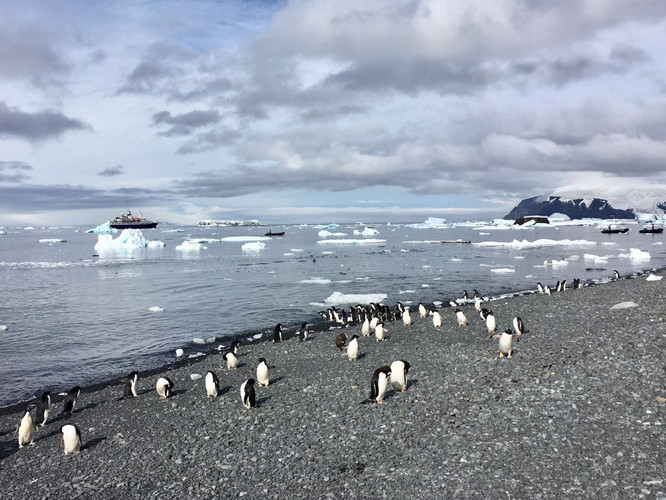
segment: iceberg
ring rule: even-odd
[[[597,243],[589,240],[572,240],[566,239],[562,240],[540,239],[534,241],[522,240],[522,241],[514,239],[512,242],[502,242],[494,241],[476,242],[472,244],[479,247],[500,248],[505,248],[511,250],[517,250],[530,249],[544,247],[567,246],[596,246]]]
[[[325,299],[325,304],[328,305],[357,304],[368,304],[372,302],[380,303],[387,298],[387,294],[380,293],[368,294],[344,294],[339,292],[335,292]]]
[[[568,266],[569,262],[566,260],[552,260],[551,263],[553,269],[560,269],[564,267]]]
[[[433,229],[431,228],[440,229],[446,228],[449,226],[444,218],[429,217],[422,223],[407,224],[404,226],[419,229]]]
[[[643,261],[650,260],[651,256],[649,252],[645,251],[635,248],[631,248],[629,253],[622,253],[617,256],[623,258],[628,258],[632,261]]]
[[[318,237],[323,238],[331,237],[335,236],[336,237],[343,236],[347,236],[347,233],[339,232],[331,232],[327,230],[322,230],[318,232]]]
[[[266,246],[263,242],[259,241],[254,241],[243,244],[241,248],[243,253],[259,253],[264,250]]]
[[[181,251],[199,251],[208,248],[204,244],[198,241],[192,240],[184,240],[181,244],[175,247],[176,250]]]
[[[329,240],[318,240],[316,244],[353,244],[368,245],[373,244],[384,245],[387,241],[384,239],[331,239]]]
[[[651,273],[647,276],[646,281],[658,281],[662,280],[663,276],[659,276],[655,275],[652,273]]]
[[[95,244],[94,249],[99,252],[104,251],[129,251],[144,248],[148,248],[165,247],[164,243],[160,241],[152,241],[146,240],[140,229],[125,229],[115,240],[111,234],[99,234],[97,243]]]
[[[355,235],[367,236],[371,236],[379,234],[379,231],[371,227],[367,226],[362,230],[354,230],[353,233]]]
[[[116,233],[119,231],[116,229],[111,227],[110,225],[110,221],[107,221],[107,222],[86,231],[86,233],[101,234],[107,234]]]
[[[511,268],[494,268],[490,270],[493,273],[500,274],[504,274],[515,273],[515,269]]]

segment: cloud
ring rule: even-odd
[[[92,128],[82,121],[68,117],[61,113],[53,111],[47,110],[31,113],[24,112],[14,107],[10,107],[4,102],[0,100],[0,137],[13,137],[35,142],[58,138],[68,131],[84,130]]]
[[[98,173],[97,175],[104,177],[112,177],[116,176],[121,175],[124,173],[124,167],[121,165],[117,165],[115,166],[106,168]]]
[[[0,161],[0,182],[13,183],[20,183],[30,178],[25,172],[33,170],[31,166],[23,162],[17,161]]]
[[[221,117],[218,111],[214,110],[194,110],[183,114],[173,115],[167,111],[158,112],[153,115],[153,125],[167,124],[173,126],[169,129],[158,134],[169,137],[173,136],[190,135],[194,129],[216,124],[220,121]]]

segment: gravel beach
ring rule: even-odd
[[[283,343],[264,342],[240,347],[238,369],[229,371],[221,355],[138,378],[138,398],[122,400],[123,386],[116,382],[102,388],[84,389],[72,416],[61,417],[62,398],[57,399],[47,425],[36,431],[34,445],[19,450],[16,429],[24,412],[16,407],[0,414],[0,490],[4,499],[73,498],[410,498],[666,498],[666,280],[649,281],[643,276],[546,296],[531,293],[485,303],[496,315],[499,333],[511,326],[512,317],[521,316],[529,332],[520,336],[511,359],[498,359],[498,339],[492,339],[472,304],[462,306],[470,325],[458,327],[452,307],[441,308],[443,327],[435,330],[430,317],[421,319],[412,304],[412,326],[389,322],[386,342],[376,342],[373,336],[359,338],[361,357],[353,363],[333,345],[337,334],[361,334],[360,326],[314,332],[304,343],[290,330]],[[382,405],[367,401],[372,373],[378,367],[401,358],[411,363],[406,392],[389,392]],[[265,357],[270,368],[271,385],[257,388],[258,407],[248,410],[240,403],[239,386],[251,377],[260,357]],[[64,455],[59,443],[61,425],[74,422],[81,431],[83,445],[79,455]],[[207,399],[203,379],[192,380],[191,374],[205,375],[211,369],[219,376],[220,396]],[[173,396],[161,401],[154,388],[159,375],[168,376],[175,384]],[[634,302],[635,306],[611,309],[616,303]]]

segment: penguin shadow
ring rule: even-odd
[[[18,451],[19,451],[17,439],[13,439],[9,441],[5,441],[0,443],[0,461],[5,459],[9,457]]]
[[[86,410],[92,409],[98,406],[100,404],[98,403],[90,403],[85,406],[79,408],[74,411],[73,413],[78,413],[83,411]]]
[[[168,400],[169,399],[175,396],[186,393],[188,391],[185,389],[179,389],[177,390],[173,390],[169,396]]]
[[[263,396],[265,397],[258,398],[256,401],[256,406],[259,407],[264,405],[267,401],[271,399],[271,396]]]
[[[41,441],[52,437],[60,434],[60,430],[59,429],[55,430],[52,430],[49,432],[45,434],[41,435],[34,440],[36,444],[37,443]]]
[[[223,388],[218,388],[218,399],[221,395],[222,396],[229,392],[232,388],[232,386],[227,386]]]
[[[81,447],[81,451],[86,450],[96,447],[99,444],[107,439],[104,435],[103,437],[98,437],[84,442]]]
[[[280,381],[285,377],[282,376],[278,376],[280,377],[271,378],[270,381],[270,385],[272,385]]]

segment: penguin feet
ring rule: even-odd
[[[499,358],[503,358],[504,356],[504,354],[500,352],[499,354]]]

